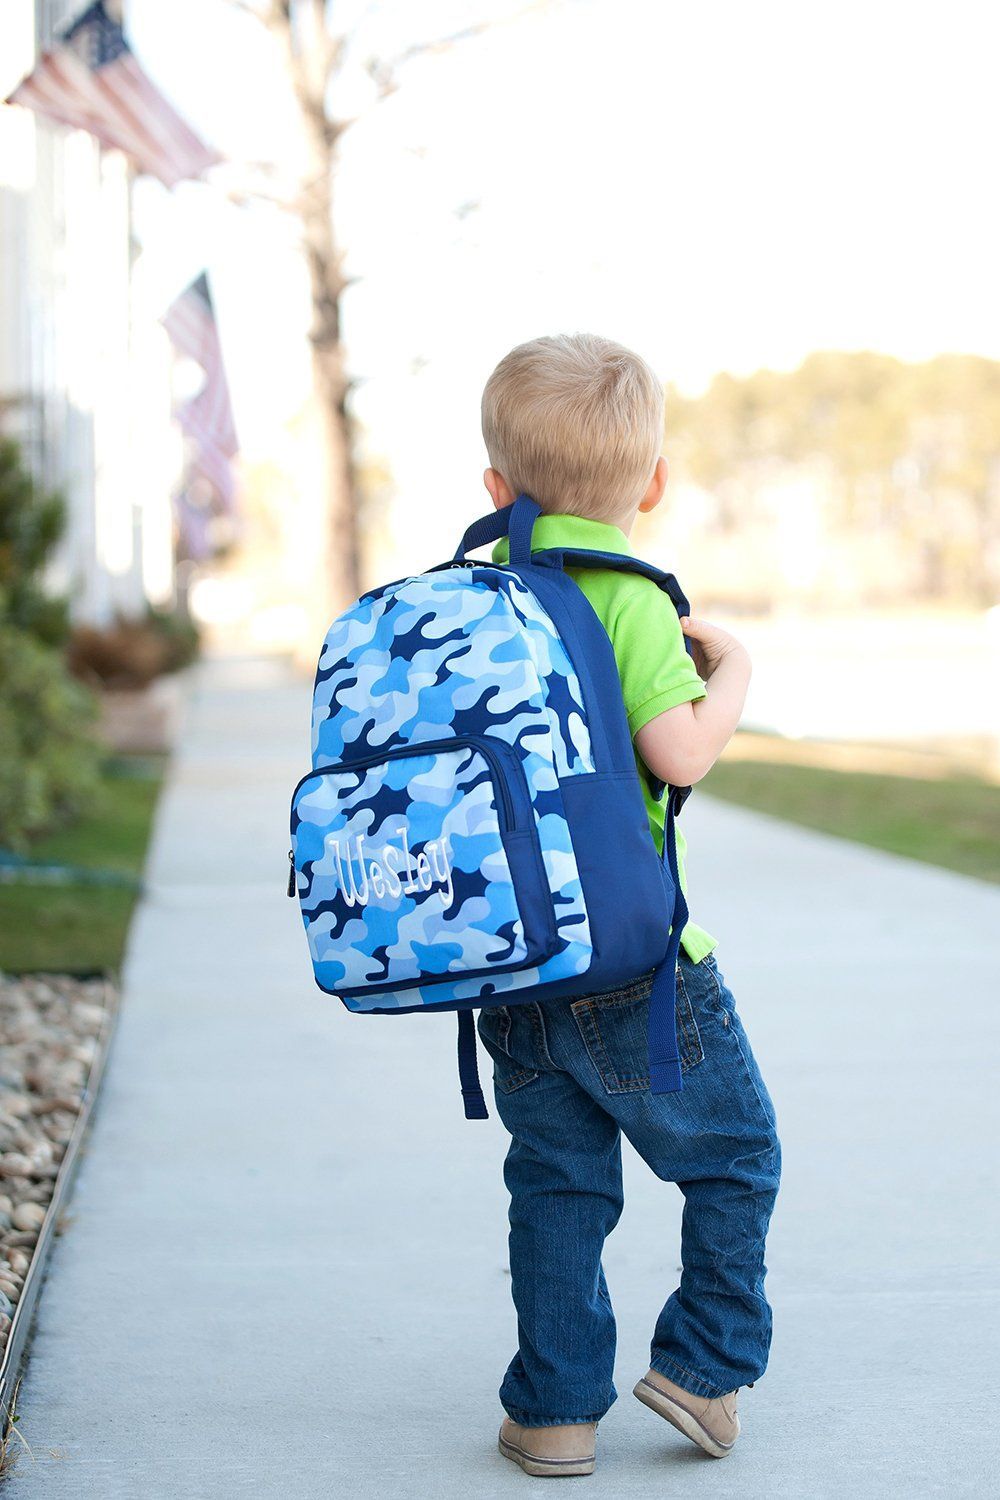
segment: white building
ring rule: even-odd
[[[179,463],[178,439],[170,424],[170,354],[166,337],[149,310],[140,307],[133,291],[129,166],[118,152],[101,152],[90,134],[52,126],[26,108],[0,105],[0,408],[4,432],[19,439],[31,467],[47,485],[63,492],[67,505],[67,532],[53,571],[52,585],[71,596],[74,618],[99,624],[170,600],[173,586],[170,494]],[[0,10],[0,98],[15,87],[59,28],[81,9],[81,0],[5,0]]]

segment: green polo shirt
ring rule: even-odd
[[[588,599],[609,635],[620,675],[629,728],[633,738],[641,728],[658,715],[679,704],[706,697],[706,689],[687,652],[675,607],[666,594],[649,579],[608,569],[573,569],[568,570]],[[553,548],[580,548],[632,555],[628,538],[618,527],[572,515],[542,515],[533,527],[532,551]],[[664,830],[664,804],[653,796],[650,774],[636,751],[636,759],[654,842],[662,854]],[[682,933],[682,945],[693,962],[698,962],[716,946],[717,939],[690,920]],[[682,890],[688,895],[685,867],[686,841],[679,822],[676,831],[677,854]],[[494,548],[494,561],[505,564],[509,555],[506,538]]]

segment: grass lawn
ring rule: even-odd
[[[804,825],[995,882],[1000,882],[1000,787],[969,776],[942,779],[830,769],[753,760],[721,760],[699,786],[715,796]]]
[[[0,970],[11,972],[45,969],[61,973],[119,969],[129,922],[137,892],[123,888],[76,885],[12,885],[0,889]],[[30,859],[55,864],[116,871],[137,876],[141,874],[154,810],[162,778],[163,763],[145,758],[131,766],[124,762],[110,763],[102,776],[102,795],[94,812],[67,829],[32,844]]]

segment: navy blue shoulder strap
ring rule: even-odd
[[[675,1018],[676,974],[681,938],[689,913],[680,878],[677,859],[675,820],[693,788],[688,787],[669,787],[665,808],[663,858],[669,871],[674,892],[674,905],[667,951],[653,978],[648,1019],[648,1044],[651,1091],[655,1094],[674,1092],[682,1087]],[[564,570],[568,567],[606,568],[647,577],[668,594],[680,617],[690,614],[690,605],[675,577],[629,555],[589,549],[545,549],[533,553],[532,563]],[[655,797],[662,798],[667,788],[664,782],[653,780],[652,787]],[[693,656],[691,642],[685,638],[685,648]]]
[[[668,595],[680,616],[690,613],[690,605],[675,577],[629,555],[589,549],[546,549],[531,553],[531,537],[541,508],[527,495],[519,495],[514,504],[481,519],[468,528],[454,559],[462,562],[469,551],[510,536],[510,564],[520,572],[531,572],[537,567],[561,572],[570,567],[606,568],[647,577]],[[674,1092],[682,1087],[675,1021],[676,972],[681,936],[689,915],[677,864],[675,820],[692,788],[671,787],[666,800],[663,855],[673,885],[674,903],[667,951],[654,976],[650,1000],[648,1031],[651,1088],[654,1093]],[[467,1118],[484,1118],[487,1114],[476,1067],[476,1033],[471,1011],[460,1011],[458,1045],[460,1078]],[[664,783],[654,783],[653,792],[661,798],[666,788]],[[690,641],[684,640],[687,651],[693,654]]]
[[[534,563],[560,568],[579,567],[605,568],[617,571],[628,572],[649,578],[668,594],[680,617],[690,613],[690,604],[673,574],[666,573],[652,565],[626,554],[613,553],[592,549],[543,549],[535,552],[531,558]]]
[[[611,553],[593,549],[543,549],[535,552],[532,557],[533,563],[562,570],[568,567],[582,567],[605,568],[644,576],[658,585],[672,601],[679,617],[690,615],[690,604],[675,576],[628,554]],[[690,787],[675,789],[678,794],[675,811],[679,812],[691,791]],[[653,782],[653,791],[658,798],[663,796],[665,783]],[[686,636],[684,642],[687,653],[693,658],[693,645]]]
[[[689,789],[671,788],[666,800],[663,859],[670,873],[674,891],[674,903],[667,949],[664,959],[654,973],[648,1014],[647,1031],[651,1092],[658,1094],[678,1091],[683,1087],[676,1024],[676,976],[682,934],[689,915],[686,899],[681,886],[676,849],[675,818]]]
[[[594,549],[545,549],[531,552],[531,541],[534,525],[542,509],[529,495],[521,494],[511,506],[497,510],[469,525],[454,556],[454,561],[461,561],[472,551],[508,536],[510,541],[510,561],[512,566],[539,565],[560,569],[571,567],[606,568],[648,577],[669,595],[679,615],[690,614],[690,605],[675,576],[630,555]]]
[[[573,567],[605,568],[647,577],[667,594],[680,617],[690,614],[690,604],[674,575],[630,555],[594,549],[571,548],[543,549],[531,553],[531,539],[535,522],[541,513],[541,508],[530,496],[521,493],[512,506],[497,510],[468,527],[453,561],[462,561],[468,552],[506,536],[510,537],[510,563],[517,568],[539,566],[558,571]],[[677,788],[676,810],[678,813],[692,788]],[[665,783],[653,783],[654,794],[661,797],[665,789]],[[685,637],[685,650],[693,657],[693,644]]]
[[[471,1008],[458,1011],[458,1059],[460,1083],[464,1106],[464,1111],[466,1119],[485,1119],[489,1117],[478,1074],[475,1019]]]

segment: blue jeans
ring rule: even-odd
[[[681,1280],[659,1314],[651,1342],[651,1367],[693,1394],[712,1398],[754,1382],[766,1368],[772,1316],[763,1291],[765,1238],[779,1181],[780,1153],[773,1107],[714,954],[695,965],[682,951],[677,973],[676,1010],[684,1088],[677,1094],[654,1095],[649,1091],[647,1048],[649,976],[621,990],[580,998],[484,1009],[479,1014],[478,1033],[493,1060],[496,1108],[512,1138],[503,1171],[510,1198],[510,1263],[519,1345],[500,1388],[500,1401],[511,1419],[527,1427],[599,1421],[616,1398],[613,1375],[617,1331],[601,1260],[605,1238],[618,1222],[623,1206],[621,1135],[622,1131],[659,1179],[676,1183],[684,1196]]]

